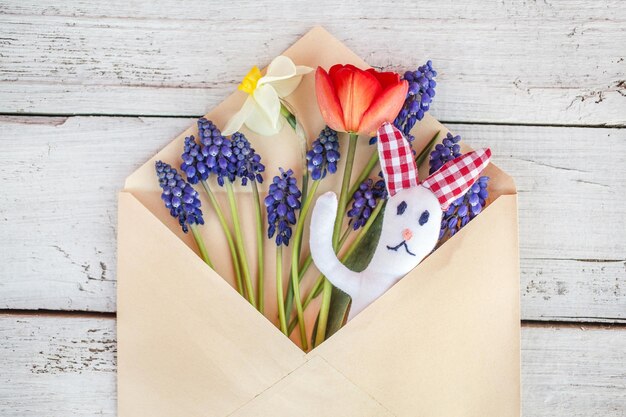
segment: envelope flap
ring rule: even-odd
[[[183,415],[190,416],[224,415],[245,403],[304,362],[304,354],[253,308],[231,287],[129,193],[121,193],[119,199],[118,240],[118,379],[119,415],[123,417],[140,415],[161,416]]]
[[[230,417],[318,417],[333,416],[350,417],[393,417],[384,407],[355,385],[320,357],[316,357],[306,363],[231,415]]]
[[[519,416],[519,386],[520,364],[519,269],[516,196],[502,195],[475,219],[380,298],[347,324],[342,330],[313,351],[311,355],[320,355],[348,378],[375,398],[397,416],[446,416],[507,417]]]

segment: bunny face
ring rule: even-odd
[[[374,255],[368,267],[381,273],[392,271],[398,275],[404,275],[411,271],[434,247],[438,238],[441,224],[442,212],[439,201],[431,191],[419,185],[410,188],[398,191],[395,195],[389,198],[385,208],[381,235]]]

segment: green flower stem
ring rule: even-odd
[[[337,251],[340,238],[341,229],[343,222],[348,199],[348,193],[350,186],[350,182],[356,149],[358,134],[354,133],[349,133],[349,144],[339,199],[337,216],[335,221],[333,237],[333,248]],[[326,330],[333,286],[326,278],[323,285],[322,302],[318,318],[318,323],[315,340],[315,346],[317,346],[325,340]]]
[[[354,194],[358,189],[361,184],[370,176],[371,172],[378,162],[379,160],[379,155],[377,149],[371,156],[366,165],[358,176],[350,189],[349,194],[350,197],[354,195]]]
[[[255,299],[254,289],[253,288],[243,239],[236,200],[233,189],[232,182],[226,178],[225,183],[235,232],[235,241],[241,263],[245,288],[246,288],[247,298],[252,305],[256,308],[257,306]]]
[[[281,102],[280,114],[286,119],[289,124],[294,130],[295,131],[296,130],[297,122],[295,115],[286,107],[282,101]]]
[[[264,248],[264,240],[263,223],[260,199],[257,183],[256,181],[251,181],[251,183],[255,208],[256,226],[257,250],[257,291],[258,309],[263,315],[264,309]]]
[[[234,243],[230,230],[227,224],[222,210],[217,200],[208,183],[204,180],[201,182],[217,216],[223,230],[225,237],[226,237],[231,254],[235,273],[237,288],[238,292],[243,296],[244,292],[238,255]]]
[[[368,220],[358,233],[357,236],[348,248],[348,249],[341,259],[342,263],[346,262],[358,246],[380,213],[386,201],[381,199],[372,212]],[[309,305],[318,295],[324,281],[324,275],[319,275],[309,293],[303,303],[303,310],[305,310]],[[291,333],[298,322],[294,319],[289,325],[288,329]],[[345,237],[348,236],[351,229],[349,228],[341,239],[345,242]]]
[[[202,257],[205,263],[214,270],[213,264],[210,259],[203,239],[199,232],[198,228],[196,224],[191,224],[190,227],[194,238],[200,251]]]
[[[304,319],[299,287],[299,270],[298,272],[302,236],[307,216],[312,202],[320,182],[319,180],[313,182],[309,195],[302,206],[296,226],[294,241],[294,246],[292,250],[291,271],[291,281],[297,314],[297,318],[299,327],[302,346],[304,350],[308,349]],[[290,310],[291,302],[288,305]]]
[[[282,269],[282,246],[278,245],[276,252],[276,281],[277,303],[280,326],[281,331],[287,336],[288,336],[284,307],[283,292]]]

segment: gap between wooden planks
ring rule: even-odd
[[[73,314],[66,313],[40,314],[6,314],[0,311],[0,414],[5,417],[92,415],[116,416],[116,342],[114,317],[110,314]],[[535,417],[622,417],[626,404],[626,327],[612,325],[548,324],[524,323],[522,329],[522,395],[523,415]]]
[[[617,0],[533,2],[488,2],[473,0],[460,4],[451,0],[425,3],[369,0],[339,5],[329,0],[319,0],[313,8],[307,1],[293,0],[287,9],[273,0],[260,0],[253,9],[241,0],[218,5],[192,0],[182,9],[175,0],[129,2],[114,0],[104,5],[76,0],[69,0],[50,6],[37,0],[3,3],[0,21],[3,31],[0,47],[0,112],[27,114],[70,114],[81,113],[163,115],[192,115],[205,113],[208,104],[218,102],[233,90],[252,65],[264,66],[314,25],[321,24],[373,66],[404,71],[431,59],[439,72],[436,108],[443,121],[626,126],[626,64],[624,55],[626,3]]]

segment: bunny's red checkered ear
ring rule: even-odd
[[[385,123],[377,130],[378,144],[378,148],[380,159],[380,163],[387,187],[390,196],[394,196],[399,190],[413,187],[418,185],[418,173],[414,158],[410,144],[396,127],[389,123]]]
[[[474,151],[460,156],[446,163],[436,172],[424,180],[422,185],[432,191],[438,199],[443,210],[446,210],[451,203],[466,192],[475,182],[484,168],[488,165],[491,155],[490,149],[486,148]]]

